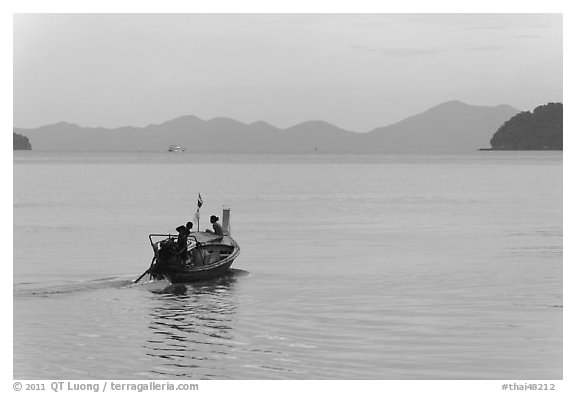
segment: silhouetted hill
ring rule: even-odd
[[[25,136],[18,134],[14,132],[13,135],[13,150],[31,150],[32,148],[28,138]]]
[[[323,121],[313,121],[305,122],[283,130],[261,121],[247,124],[228,118],[217,118],[206,121],[194,116],[183,116],[166,122],[145,127],[124,127],[112,129],[81,127],[77,125],[63,122],[34,129],[13,129],[29,137],[37,150],[134,151],[164,151],[172,144],[186,147],[188,152],[296,153],[313,152],[329,153],[430,152],[467,152],[485,146],[496,129],[519,110],[504,105],[495,107],[474,106],[455,101],[439,105],[425,112],[389,126],[376,129],[366,134],[357,133],[342,129]]]
[[[365,136],[368,142],[365,146],[369,151],[404,152],[465,152],[475,150],[479,147],[486,146],[494,132],[504,121],[519,111],[511,106],[501,105],[495,107],[470,105],[457,101],[450,101],[434,107],[424,112],[389,126],[375,129]]]
[[[490,141],[493,150],[563,150],[563,103],[549,103],[549,104],[536,107],[533,112],[522,112],[517,114],[502,125],[494,135]]]
[[[358,144],[359,136],[358,134],[334,126],[324,121],[317,120],[305,122],[287,129],[282,134],[281,143],[287,151],[294,152],[308,152],[341,153],[353,151],[354,146]]]

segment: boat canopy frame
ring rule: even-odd
[[[153,237],[162,237],[166,239],[178,238],[178,235],[170,234],[149,234],[149,240],[153,248],[155,243],[153,240]],[[191,234],[187,237],[189,238],[193,238],[194,240],[197,244],[202,244],[198,240],[194,235]]]

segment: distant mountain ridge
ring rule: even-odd
[[[14,128],[14,132],[28,136],[35,150],[108,151],[162,151],[172,144],[186,147],[188,152],[286,153],[306,153],[310,152],[333,153],[368,153],[391,152],[416,153],[429,152],[465,152],[488,146],[490,139],[499,127],[520,110],[503,104],[495,107],[469,105],[458,101],[450,101],[386,127],[380,127],[366,133],[358,133],[343,129],[321,120],[308,121],[285,129],[275,127],[263,121],[246,124],[229,118],[219,117],[206,121],[192,115],[181,116],[163,123],[140,127],[129,126],[110,129],[99,127],[82,127],[73,123],[62,122],[33,129]]]
[[[417,151],[440,152],[463,152],[477,149],[488,145],[491,137],[501,124],[520,111],[508,105],[488,106],[472,106],[459,101],[451,101],[436,106],[420,114],[405,119],[397,123],[371,131],[367,136],[371,142],[368,146],[375,151],[385,150],[391,152],[412,152]]]

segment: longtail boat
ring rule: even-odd
[[[240,248],[237,242],[229,234],[229,212],[227,208],[224,212],[224,235],[218,235],[207,232],[191,232],[187,239],[186,250],[177,244],[178,235],[170,234],[150,234],[149,239],[154,252],[154,257],[148,270],[141,275],[135,282],[136,283],[148,273],[154,280],[166,279],[172,283],[187,283],[212,279],[225,274],[239,254]]]

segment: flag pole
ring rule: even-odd
[[[203,203],[203,201],[200,193],[198,194],[197,209],[197,227],[199,233],[200,231],[200,222],[199,211]]]

